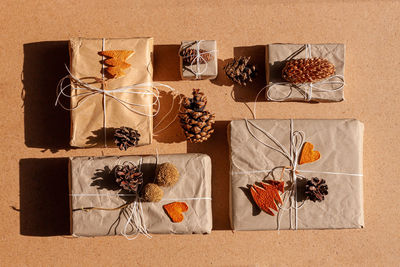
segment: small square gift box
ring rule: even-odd
[[[230,177],[231,207],[231,224],[233,230],[268,230],[291,229],[325,229],[360,228],[364,227],[363,206],[363,185],[362,162],[363,140],[363,124],[355,119],[331,120],[296,120],[242,120],[232,121],[228,129],[230,149],[231,173]]]
[[[215,40],[199,40],[195,41],[182,41],[181,46],[179,51],[181,76],[183,80],[193,80],[214,79],[217,77],[218,73],[217,45]]]
[[[266,75],[267,79],[266,98],[269,101],[291,101],[314,102],[339,102],[344,100],[344,86],[345,44],[270,44],[266,46]]]
[[[60,98],[64,96],[70,98],[70,106],[65,105],[62,107],[71,111],[71,134],[70,145],[74,147],[86,147],[114,145],[113,136],[115,129],[122,127],[128,127],[136,131],[140,137],[137,141],[137,145],[143,145],[152,143],[153,125],[153,99],[156,95],[153,89],[152,79],[153,75],[152,55],[153,51],[153,38],[117,38],[113,39],[99,38],[74,38],[69,41],[70,55],[69,75],[60,81],[57,102],[61,104]],[[69,78],[71,84],[69,93],[69,85],[64,85]]]
[[[173,234],[210,233],[212,228],[211,184],[211,161],[208,155],[200,154],[175,154],[173,155],[145,156],[95,157],[78,157],[70,158],[69,174],[71,221],[71,234],[78,236],[90,236],[123,235],[129,238],[134,237],[140,234],[150,237],[150,233]]]

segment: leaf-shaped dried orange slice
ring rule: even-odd
[[[183,221],[184,217],[182,213],[187,211],[188,209],[188,207],[186,203],[184,202],[173,202],[162,206],[167,214],[170,218],[172,222],[176,223],[181,222]]]
[[[108,74],[113,78],[118,78],[124,76],[125,74],[121,68],[117,67],[108,67],[105,69]]]
[[[125,69],[130,67],[132,65],[124,61],[120,61],[119,59],[111,58],[108,59],[107,58],[104,62],[106,65],[114,67],[118,67],[122,69]]]
[[[126,74],[121,70],[129,68],[131,65],[125,61],[128,59],[134,54],[134,51],[126,50],[110,50],[108,51],[102,51],[98,53],[101,55],[107,57],[107,59],[103,62],[108,66],[106,70],[109,76],[113,78],[118,78],[123,76]]]
[[[314,145],[308,142],[305,142],[302,149],[299,162],[300,166],[302,164],[309,163],[313,162],[319,159],[320,159],[320,152],[318,151],[313,150],[314,146]]]
[[[266,182],[261,182],[261,187],[255,184],[252,185],[250,189],[253,199],[259,208],[272,216],[274,216],[273,210],[278,211],[276,202],[282,204],[282,200],[279,194],[278,190],[284,193],[284,181],[279,181],[270,180]]]
[[[134,51],[128,50],[110,50],[106,51],[103,51],[99,52],[100,55],[111,58],[119,59],[122,61],[124,61],[130,58],[134,53]]]

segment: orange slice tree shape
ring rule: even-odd
[[[124,50],[110,50],[108,51],[103,51],[99,52],[100,55],[105,57],[108,58],[104,60],[104,64],[108,67],[105,70],[110,77],[115,78],[123,77],[125,74],[123,70],[128,68],[132,65],[126,62],[134,53],[134,51]]]
[[[265,182],[261,182],[261,186],[253,184],[250,189],[253,199],[259,208],[270,215],[274,216],[273,210],[278,211],[277,204],[278,203],[282,204],[282,200],[279,194],[279,191],[283,193],[284,191],[284,182],[282,181],[269,180]]]

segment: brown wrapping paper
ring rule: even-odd
[[[298,209],[298,229],[355,228],[362,228],[364,224],[363,213],[362,161],[363,141],[363,123],[353,119],[345,119],[343,120],[293,120],[293,129],[304,132],[306,141],[315,145],[314,149],[320,151],[322,157],[315,162],[299,165],[296,169],[307,178],[316,177],[325,179],[329,188],[329,193],[322,202],[312,202],[307,199],[302,208]],[[252,204],[252,198],[246,186],[262,181],[266,176],[269,170],[279,166],[290,166],[289,160],[279,153],[261,144],[249,133],[245,120],[231,121],[228,131],[230,146],[231,174],[231,204],[231,224],[233,230],[278,230],[278,215],[272,216],[264,212],[259,213],[259,209]],[[289,151],[290,139],[290,120],[251,120],[254,124],[268,132],[274,137]],[[290,222],[293,228],[295,219],[294,212],[280,210],[280,229],[290,229]],[[249,123],[250,129],[256,137],[270,145],[274,145],[267,137]],[[289,180],[289,172],[285,172],[284,181]],[[281,169],[274,173],[279,180]]]
[[[113,145],[113,139],[112,137],[114,129],[123,126],[127,126],[132,128],[138,130],[141,135],[139,145],[151,144],[152,139],[153,121],[151,116],[145,116],[134,112],[125,107],[120,103],[110,97],[106,96],[105,109],[103,105],[103,94],[99,93],[82,102],[84,96],[76,96],[84,91],[81,90],[71,90],[71,108],[75,107],[78,103],[82,103],[78,107],[71,111],[71,135],[70,146],[80,147],[104,146],[105,142],[104,133],[104,113],[105,111],[107,145]],[[134,55],[126,61],[132,65],[123,71],[127,74],[123,77],[107,81],[107,90],[141,83],[152,82],[153,70],[152,62],[153,44],[153,38],[129,38],[125,39],[105,39],[105,45],[104,50],[134,50]],[[70,40],[70,70],[72,75],[85,82],[94,82],[94,78],[102,78],[102,65],[101,63],[102,57],[97,53],[103,50],[102,39],[75,38]],[[127,92],[119,92],[112,95],[124,101],[137,104],[146,105],[143,107],[138,106],[134,107],[137,111],[147,114],[152,115],[153,110],[152,106],[153,100],[153,96],[149,94],[131,94]],[[101,88],[101,83],[94,83],[91,85]],[[73,82],[71,87],[74,88]]]
[[[286,82],[282,77],[282,70],[285,65],[287,60],[292,59],[306,58],[305,44],[270,44],[266,46],[266,71],[267,83],[270,87],[266,91],[266,100],[275,101],[268,98],[268,94],[275,99],[280,99],[280,101],[301,101],[324,102],[339,102],[344,100],[344,87],[340,90],[332,90],[333,89],[338,88],[338,84],[326,84],[318,86],[326,90],[331,90],[333,91],[327,92],[319,91],[316,89],[312,90],[311,100],[307,100],[300,90],[295,87],[288,84],[283,85],[275,84],[274,83]],[[344,76],[345,54],[345,44],[311,44],[311,57],[320,57],[328,60],[333,63],[336,69],[335,75],[340,75]],[[341,81],[336,78],[331,81]]]
[[[70,179],[71,227],[71,233],[78,236],[99,236],[120,234],[126,223],[127,218],[121,215],[119,223],[115,223],[119,217],[120,210],[112,211],[92,210],[87,212],[80,210],[73,211],[85,207],[92,207],[113,208],[125,204],[130,197],[115,196],[119,191],[118,185],[116,185],[113,174],[104,176],[101,171],[107,166],[111,171],[117,165],[128,161],[138,164],[142,158],[143,162],[141,166],[145,181],[152,180],[154,176],[156,156],[122,156],[120,157],[76,157],[70,159]],[[160,155],[158,163],[170,162],[176,166],[180,173],[180,180],[172,187],[162,187],[164,191],[164,197],[159,203],[142,202],[146,228],[151,233],[159,233],[163,234],[172,233],[177,234],[210,233],[212,226],[211,183],[211,161],[208,155],[201,154],[177,154],[173,155]],[[186,202],[189,208],[187,212],[183,213],[185,219],[180,223],[172,223],[164,211],[162,206],[175,201]],[[192,199],[194,198],[208,198],[206,199]]]
[[[218,74],[218,69],[217,48],[217,44],[215,40],[201,40],[199,48],[208,51],[212,51],[212,59],[206,64],[201,64],[198,66],[195,61],[192,65],[184,63],[181,55],[180,60],[181,78],[185,80],[211,79],[215,79]],[[186,48],[190,48],[197,49],[197,41],[182,41],[180,50]],[[196,73],[199,73],[198,77],[196,79]]]

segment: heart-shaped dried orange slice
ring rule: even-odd
[[[181,222],[183,221],[184,217],[182,213],[188,211],[188,207],[186,203],[184,202],[173,202],[162,206],[167,214],[170,218],[172,222],[176,223]]]
[[[320,159],[320,152],[318,151],[313,150],[314,146],[314,145],[308,142],[305,142],[302,149],[299,162],[300,166],[301,164],[310,163],[316,161],[319,159]]]

